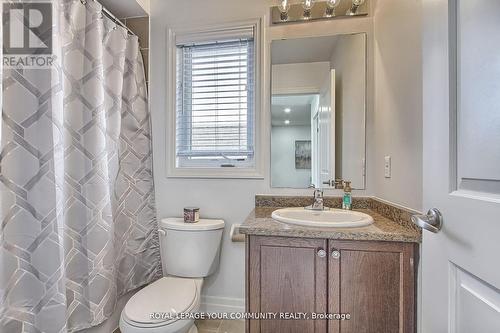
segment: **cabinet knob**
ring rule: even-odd
[[[331,257],[334,259],[339,259],[340,257],[340,252],[337,250],[332,250]]]
[[[319,249],[317,252],[317,256],[321,258],[322,258],[326,257],[327,253],[324,249]]]

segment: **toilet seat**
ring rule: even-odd
[[[173,277],[163,277],[139,291],[128,301],[122,313],[123,320],[136,327],[147,328],[168,326],[178,321],[178,318],[170,318],[162,316],[150,316],[154,313],[164,314],[177,313],[187,313],[198,310],[200,301],[200,291],[201,287],[200,282],[196,279]]]

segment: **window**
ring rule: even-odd
[[[193,41],[186,37],[176,41],[176,107],[175,168],[246,168],[255,168],[254,136],[255,132],[255,61],[254,28],[226,30],[220,34],[211,33],[208,38],[197,38]]]

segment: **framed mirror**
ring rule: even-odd
[[[356,33],[331,36],[282,40],[273,41],[271,47],[272,76],[271,117],[271,187],[307,188],[313,185],[318,188],[328,188],[336,178],[351,181],[353,189],[365,189],[366,147],[366,70],[367,66],[366,51],[366,33]]]

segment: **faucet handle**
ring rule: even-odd
[[[342,179],[335,179],[334,184],[335,189],[343,189],[344,187],[344,180]]]

